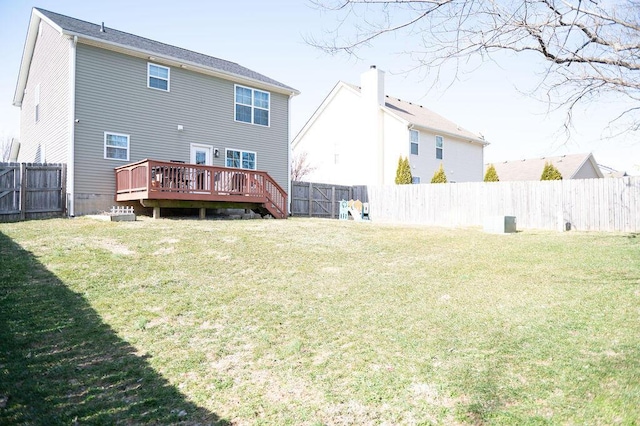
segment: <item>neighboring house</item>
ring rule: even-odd
[[[616,178],[627,177],[630,175],[625,171],[619,171],[610,167],[601,164],[597,164],[600,169],[604,177],[609,178]]]
[[[67,163],[68,213],[74,215],[103,211],[114,204],[115,183],[114,168],[146,158],[266,171],[285,191],[289,186],[289,123],[290,97],[300,94],[297,90],[232,62],[201,54],[48,11],[34,8],[31,15],[13,104],[21,108],[21,146],[18,161]]]
[[[294,139],[291,147],[296,155],[306,152],[309,164],[314,170],[305,178],[310,181],[349,185],[369,185],[394,184],[399,157],[408,157],[415,183],[428,183],[442,163],[449,181],[455,182],[472,181],[483,181],[483,149],[488,144],[483,137],[470,132],[422,106],[384,95],[384,72],[373,66],[362,75],[360,88],[340,81],[333,89]]]
[[[550,163],[557,168],[564,179],[579,179],[602,178],[603,175],[593,155],[590,153],[586,154],[577,154],[548,157],[493,163],[500,181],[540,181],[544,169],[545,163]]]

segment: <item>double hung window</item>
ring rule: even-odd
[[[235,120],[237,121],[255,124],[265,126],[269,126],[270,105],[270,93],[238,85],[235,85]]]
[[[129,142],[130,136],[128,135],[108,132],[104,132],[104,158],[107,159],[124,160],[129,161]]]
[[[410,153],[413,155],[418,155],[419,153],[419,132],[415,130],[410,130]]]
[[[443,137],[441,136],[437,136],[435,137],[436,151],[436,159],[443,159]]]
[[[170,68],[156,64],[148,63],[148,87],[164,91],[169,91],[170,84]]]

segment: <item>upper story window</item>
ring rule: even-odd
[[[104,159],[129,160],[129,142],[130,136],[128,135],[109,132],[104,132]]]
[[[435,137],[436,147],[436,159],[443,159],[443,137],[441,136],[437,136]]]
[[[235,120],[264,126],[269,126],[270,97],[270,93],[238,85],[235,85]]]
[[[418,155],[419,151],[418,143],[419,141],[419,132],[415,130],[410,130],[410,153],[414,155]]]
[[[412,179],[412,184],[420,184],[420,177],[413,176]]]
[[[40,117],[40,84],[37,84],[35,88],[34,93],[35,116],[35,120],[36,124],[39,121]]]
[[[252,170],[256,170],[256,154],[255,152],[227,149],[226,152],[226,167],[247,169]]]
[[[169,91],[170,83],[170,68],[156,64],[148,63],[148,87],[156,89],[165,91]]]

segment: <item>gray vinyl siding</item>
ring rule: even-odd
[[[43,162],[43,150],[46,154],[46,161],[52,163],[67,163],[69,137],[69,61],[70,41],[43,21],[42,26],[42,34],[37,38],[33,55],[21,108],[21,145],[18,161],[23,162]],[[35,94],[38,83],[40,87],[39,121],[35,123]]]
[[[572,178],[575,179],[582,179],[599,178],[597,171],[594,168],[591,162],[587,161],[582,166],[575,174]],[[564,179],[571,178],[568,176],[563,176]]]
[[[288,96],[271,92],[270,127],[234,122],[234,82],[170,66],[170,92],[147,88],[147,62],[162,64],[78,43],[77,49],[76,78],[76,117],[80,120],[75,129],[75,143],[76,193],[113,194],[115,190],[114,167],[144,159],[190,161],[190,143],[210,145],[220,150],[220,157],[213,159],[214,165],[223,166],[225,149],[230,148],[257,152],[257,169],[267,171],[286,191],[288,174]],[[130,135],[129,161],[104,159],[104,131]],[[178,131],[178,125],[184,126],[182,131]]]

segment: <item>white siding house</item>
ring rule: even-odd
[[[373,66],[361,76],[361,86],[356,86],[340,81],[332,90],[292,142],[293,154],[306,153],[309,164],[314,170],[305,178],[310,181],[348,185],[377,185],[394,183],[399,157],[408,157],[415,182],[429,183],[441,163],[445,169],[448,179],[453,182],[478,181],[483,180],[483,149],[488,143],[480,136],[461,128],[454,123],[419,105],[384,95],[384,72]]]

